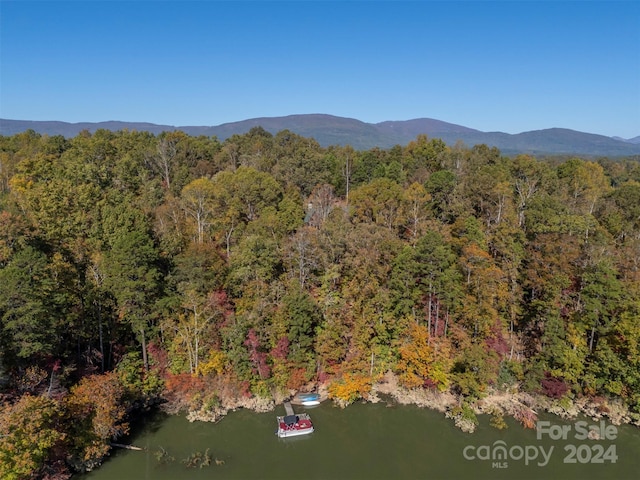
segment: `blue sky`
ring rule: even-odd
[[[482,130],[512,133],[554,127],[628,138],[640,135],[640,1],[411,1],[300,1],[288,2],[262,1],[56,1],[0,0],[0,117],[27,120],[93,121],[143,121],[172,125],[216,125],[255,117],[310,113],[325,113],[373,122],[429,117]]]

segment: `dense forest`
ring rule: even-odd
[[[132,415],[162,401],[178,410],[213,410],[231,396],[272,398],[315,381],[327,384],[332,397],[347,403],[364,396],[381,376],[393,371],[403,388],[453,391],[467,405],[491,391],[513,387],[559,399],[583,397],[621,398],[634,415],[640,415],[640,162],[636,159],[604,159],[507,157],[483,144],[470,148],[420,136],[405,146],[357,151],[349,147],[327,147],[285,130],[273,135],[258,127],[224,141],[169,131],[158,135],[132,131],[82,133],[71,139],[28,132],[0,138],[0,477],[10,479],[39,477],[58,478],[99,464],[115,439],[127,433]]]

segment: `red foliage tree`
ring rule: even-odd
[[[248,333],[244,345],[248,347],[250,359],[254,366],[253,370],[261,379],[265,379],[269,377],[271,372],[267,360],[268,354],[260,349],[261,345],[260,340],[255,329],[251,328]]]
[[[549,397],[557,399],[562,397],[566,394],[569,389],[565,381],[559,378],[552,376],[550,372],[545,372],[545,378],[541,380],[542,392]]]

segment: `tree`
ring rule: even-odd
[[[610,188],[610,182],[605,176],[603,167],[597,163],[574,158],[560,165],[557,170],[559,178],[568,198],[569,204],[577,214],[593,214],[598,200],[608,192]]]
[[[437,337],[445,334],[445,327],[448,315],[455,305],[451,302],[455,295],[455,285],[460,283],[460,277],[455,264],[456,257],[450,245],[446,243],[439,233],[433,231],[429,231],[421,237],[413,248],[405,247],[395,259],[390,278],[391,299],[396,315],[401,316],[410,316],[419,321],[426,320],[429,336]]]
[[[619,318],[612,327],[611,332],[601,341],[601,345],[606,342],[608,348],[616,358],[616,361],[610,361],[610,366],[604,367],[600,365],[601,377],[605,384],[603,389],[607,394],[620,395],[627,400],[635,412],[640,412],[640,303],[637,288],[635,292],[630,292],[629,300]],[[596,362],[603,364],[605,363],[603,356],[597,355]]]
[[[248,349],[249,353],[249,357],[254,367],[254,372],[263,380],[269,377],[271,373],[271,369],[267,363],[268,356],[262,347],[261,342],[255,329],[251,328],[248,333],[244,344]]]
[[[606,201],[597,212],[597,217],[600,223],[606,226],[609,231],[614,237],[622,242],[635,240],[640,240],[640,183],[634,183],[630,182],[622,185],[607,195]]]
[[[20,358],[33,361],[58,351],[62,324],[57,316],[58,306],[64,311],[64,305],[57,306],[55,301],[59,293],[51,276],[49,261],[43,253],[28,245],[16,253],[4,268],[0,269],[0,311],[2,326],[4,348]]]
[[[318,241],[316,233],[308,227],[304,227],[291,236],[285,249],[284,260],[285,266],[289,271],[289,275],[293,278],[297,279],[301,289],[304,289],[318,270],[319,264],[319,257]]]
[[[430,175],[425,184],[425,188],[431,197],[431,206],[434,216],[445,223],[451,220],[452,210],[452,197],[457,181],[456,176],[448,170],[440,170]]]
[[[353,170],[353,159],[354,153],[352,149],[347,146],[344,151],[344,159],[343,170],[342,168],[345,184],[345,199],[348,206],[349,203],[349,195]]]
[[[236,249],[234,254],[231,259],[230,264],[229,279],[232,286],[237,286],[240,292],[243,286],[248,286],[255,281],[267,283],[274,279],[281,270],[281,259],[278,250],[278,245],[272,238],[255,234],[245,236]]]
[[[183,149],[187,139],[186,133],[179,131],[173,132],[164,132],[158,137],[156,145],[156,150],[154,154],[146,157],[153,171],[161,176],[164,187],[171,192],[173,175],[176,167],[178,166],[181,160],[184,161],[184,157],[181,153],[181,146]]]
[[[446,156],[448,148],[443,140],[436,138],[429,140],[426,134],[420,134],[405,147],[403,154],[407,170],[412,174],[422,177],[441,169],[444,158]]]
[[[287,326],[289,344],[290,358],[298,363],[302,363],[307,359],[307,355],[311,353],[311,348],[314,342],[315,336],[315,330],[322,320],[322,314],[318,306],[309,295],[300,289],[295,288],[283,298],[283,303],[284,315]]]
[[[129,425],[125,422],[126,414],[126,406],[123,401],[124,389],[114,371],[106,374],[84,377],[79,383],[72,388],[68,397],[65,402],[70,428],[70,436],[71,448],[76,461],[90,469],[101,462],[110,450],[110,442],[129,432]]]
[[[238,203],[238,209],[241,213],[245,221],[251,221],[256,219],[264,208],[268,206],[276,206],[282,196],[282,189],[275,179],[269,174],[245,167],[241,167],[233,174],[229,187],[233,193],[233,197]]]
[[[206,178],[201,178],[191,182],[183,188],[181,196],[182,201],[186,214],[196,223],[197,243],[203,243],[206,229],[211,225],[214,214],[214,206],[213,199],[215,195],[215,186],[212,181]]]
[[[0,477],[7,480],[18,480],[26,478],[34,478],[43,472],[46,462],[53,459],[56,447],[61,447],[66,437],[63,427],[62,409],[57,401],[45,396],[33,396],[28,394],[23,396],[13,405],[5,404],[0,407]]]
[[[150,324],[153,317],[153,307],[159,291],[160,272],[157,267],[158,259],[158,253],[151,237],[145,232],[141,230],[124,230],[114,239],[110,250],[105,253],[103,270],[105,274],[104,284],[112,293],[117,301],[119,318],[128,323],[140,342],[145,367],[148,369],[147,347],[147,338]]]
[[[22,215],[14,214],[8,211],[0,211],[0,268],[5,266],[10,261],[14,254],[33,242],[34,238],[34,234],[33,229]]]
[[[316,140],[299,136],[287,130],[282,130],[273,137],[274,149],[273,154],[277,160],[272,170],[274,178],[283,186],[295,186],[303,196],[309,195],[315,186],[327,183],[330,173],[329,165],[325,156],[321,154],[319,145]]]
[[[397,367],[400,374],[400,379],[403,385],[409,388],[423,387],[430,375],[430,368],[433,361],[433,352],[429,344],[429,333],[426,327],[415,322],[409,322],[407,337],[403,342],[399,349],[400,358]]]
[[[214,220],[214,229],[223,236],[228,257],[231,253],[232,241],[249,222],[257,220],[266,208],[271,207],[277,208],[283,196],[283,192],[280,186],[270,174],[258,171],[249,167],[239,167],[235,172],[225,171],[219,173],[212,179],[214,186],[212,193],[212,201]]]
[[[375,373],[382,373],[391,368],[392,362],[390,344],[395,324],[392,317],[388,313],[389,295],[387,284],[393,259],[400,247],[401,242],[394,232],[383,226],[366,223],[359,223],[347,233],[345,241],[346,251],[341,262],[343,274],[340,281],[342,301],[349,306],[345,312],[343,321],[348,325],[351,333],[347,357],[343,365],[343,369],[365,373],[371,376]]]
[[[164,327],[173,332],[174,342],[178,342],[174,354],[174,364],[177,364],[176,358],[187,358],[190,373],[197,373],[202,355],[221,342],[215,328],[215,322],[224,316],[215,294],[222,290],[226,272],[226,267],[219,253],[211,245],[191,244],[186,251],[176,257],[176,265],[167,282],[174,291],[175,297],[167,300],[172,305],[165,314]]]
[[[310,226],[318,227],[322,225],[327,219],[332,210],[336,206],[337,200],[335,196],[334,187],[328,184],[322,184],[316,186],[312,191],[309,197],[308,201],[307,216],[305,220]]]
[[[606,335],[609,331],[617,313],[622,292],[621,286],[617,278],[617,273],[605,260],[592,265],[588,265],[582,275],[580,293],[580,300],[581,306],[579,314],[579,322],[585,328],[588,341],[589,353],[592,353],[599,338]]]
[[[463,247],[459,261],[466,279],[466,297],[461,314],[468,328],[473,331],[473,336],[487,337],[493,326],[502,324],[499,314],[500,310],[504,308],[506,299],[508,295],[504,272],[496,266],[489,253],[473,242]]]
[[[427,208],[431,199],[430,195],[423,186],[417,183],[413,183],[404,190],[404,194],[405,210],[407,214],[408,222],[408,231],[413,242],[423,233],[425,226],[424,222],[427,216]]]
[[[349,338],[351,334],[349,327],[343,319],[346,309],[343,303],[331,307],[323,312],[323,319],[316,331],[316,339],[314,349],[322,373],[331,374],[337,373],[341,364],[347,356],[349,344]]]
[[[463,397],[482,398],[485,393],[489,384],[494,383],[497,376],[499,362],[497,354],[493,351],[486,351],[481,343],[467,343],[463,341],[458,351],[458,355],[455,360],[452,370],[453,383],[455,384],[455,388]]]
[[[350,204],[352,209],[353,215],[357,220],[382,225],[392,230],[396,229],[401,225],[404,220],[403,204],[402,199],[403,192],[401,187],[393,181],[385,178],[379,178],[357,188],[351,193]]]
[[[549,183],[551,174],[546,163],[540,162],[529,156],[525,155],[518,155],[513,159],[511,167],[511,172],[514,182],[515,199],[518,215],[518,224],[521,228],[525,226],[526,211],[531,201],[534,197],[544,185]]]

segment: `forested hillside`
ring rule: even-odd
[[[588,133],[562,128],[550,128],[512,134],[500,132],[486,132],[430,118],[420,118],[402,121],[388,121],[377,123],[368,123],[355,119],[323,114],[300,114],[277,117],[259,117],[213,126],[174,126],[137,122],[123,122],[119,121],[70,123],[55,121],[33,121],[0,119],[0,135],[8,136],[22,133],[30,129],[44,135],[62,135],[68,138],[74,137],[84,130],[93,133],[101,129],[146,131],[157,135],[163,132],[182,131],[191,136],[214,136],[223,141],[234,135],[244,135],[253,128],[260,127],[273,134],[286,130],[305,137],[312,137],[323,147],[349,145],[360,150],[391,148],[396,145],[406,145],[420,135],[427,135],[433,139],[441,139],[451,147],[460,142],[468,146],[483,144],[500,149],[503,154],[513,155],[526,154],[538,157],[558,155],[577,155],[587,159],[602,157],[616,158],[627,157],[639,158],[640,148],[638,141]]]
[[[620,397],[634,413],[640,413],[640,161],[537,160],[529,156],[504,157],[497,149],[479,145],[469,149],[420,136],[405,147],[357,151],[349,147],[321,147],[315,140],[284,131],[273,135],[258,127],[223,141],[176,132],[158,134],[124,131],[84,132],[71,139],[27,132],[0,139],[0,374],[5,404],[0,413],[0,477],[20,479],[34,472],[63,472],[96,465],[109,449],[109,442],[126,432],[130,414],[160,400],[183,409],[214,411],[226,397],[271,397],[314,381],[327,382],[331,396],[347,403],[365,395],[384,373],[394,372],[404,387],[455,392],[464,404],[481,398],[491,389],[518,388],[556,398]]]

